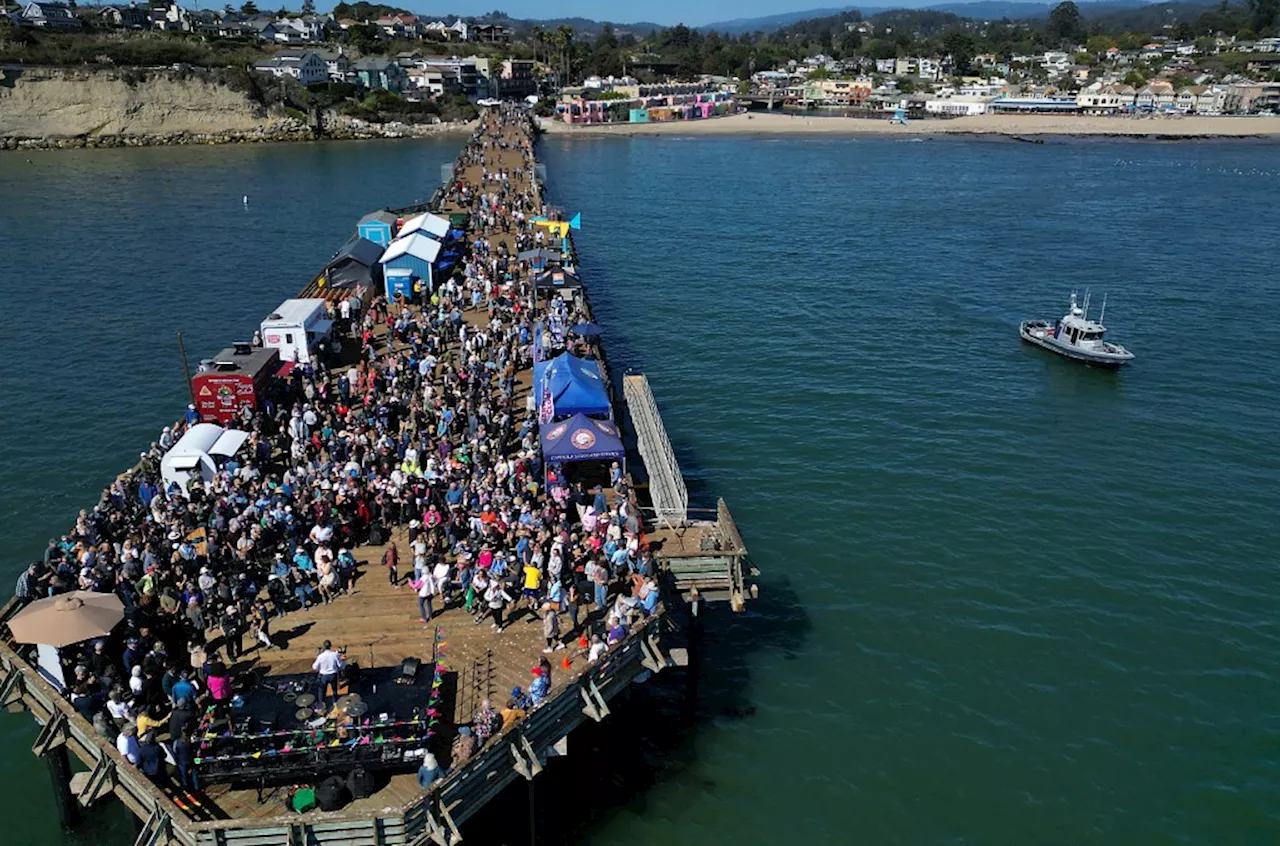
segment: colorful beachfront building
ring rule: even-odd
[[[686,84],[649,85],[615,87],[613,99],[588,98],[580,91],[566,90],[557,106],[557,113],[565,123],[574,125],[624,122],[637,123],[703,119],[730,113],[733,109],[733,94],[727,91],[709,90],[704,86]]]

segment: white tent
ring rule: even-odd
[[[223,464],[240,450],[250,435],[246,432],[207,423],[193,425],[162,458],[160,469],[165,488],[176,482],[185,492],[191,479],[199,479],[205,482],[211,481]]]
[[[450,227],[449,221],[442,217],[429,213],[425,213],[406,221],[399,232],[397,238],[402,238],[418,233],[429,235],[437,239],[443,239]]]

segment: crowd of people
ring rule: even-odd
[[[296,368],[289,382],[236,424],[250,434],[246,446],[209,481],[165,486],[159,473],[160,457],[199,416],[193,408],[121,477],[18,579],[17,596],[23,602],[73,590],[116,592],[127,612],[114,636],[63,650],[71,702],[127,759],[152,778],[166,778],[159,742],[167,737],[179,784],[197,790],[191,739],[207,709],[224,709],[238,687],[246,634],[253,650],[275,647],[274,619],[301,608],[334,601],[357,586],[357,545],[387,542],[391,529],[407,526],[407,536],[390,540],[382,561],[389,579],[416,592],[420,621],[427,624],[447,604],[465,607],[476,622],[502,630],[519,609],[541,619],[548,655],[585,636],[594,662],[656,608],[660,598],[639,514],[616,465],[607,482],[569,481],[570,468],[542,467],[538,443],[538,402],[520,394],[517,376],[534,362],[532,274],[517,252],[545,240],[530,219],[548,214],[535,181],[532,136],[523,113],[504,110],[487,118],[461,154],[455,174],[479,167],[479,184],[458,177],[445,191],[445,202],[470,212],[470,253],[457,271],[413,304],[376,297],[368,304],[341,303],[352,366],[340,368],[322,360]],[[544,656],[525,691],[516,687],[502,709],[485,702],[450,750],[452,767],[464,762],[490,737],[546,700],[552,687],[552,666]],[[584,302],[559,297],[540,305],[566,326],[591,319]]]

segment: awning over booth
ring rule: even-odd
[[[544,461],[551,463],[560,463],[580,461],[620,459],[625,457],[625,449],[620,439],[619,432],[612,422],[590,418],[582,414],[576,414],[568,419],[542,427],[540,437]]]
[[[572,271],[561,269],[555,269],[535,277],[534,282],[536,290],[578,290],[582,288],[582,283]]]
[[[566,352],[556,358],[534,363],[534,396],[540,399],[543,395],[544,379],[550,388],[556,416],[564,416],[578,413],[607,416],[611,414],[611,405],[598,362],[592,359],[583,359]]]

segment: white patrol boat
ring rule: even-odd
[[[1023,340],[1070,358],[1101,366],[1115,368],[1132,360],[1135,356],[1122,346],[1104,340],[1105,328],[1101,322],[1105,312],[1105,297],[1102,310],[1097,321],[1090,320],[1087,315],[1090,298],[1087,291],[1082,306],[1077,305],[1076,293],[1072,292],[1068,314],[1053,323],[1046,321],[1025,321],[1020,326],[1020,334]]]

